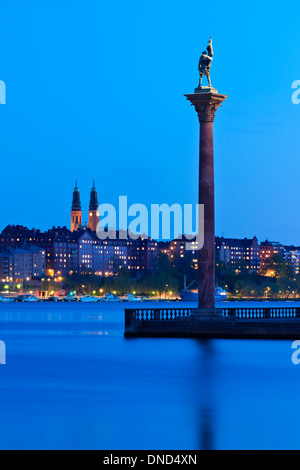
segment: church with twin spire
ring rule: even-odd
[[[77,178],[75,186],[73,193],[73,198],[71,212],[71,232],[75,231],[82,227],[83,223],[82,222],[82,209],[81,205],[80,192],[78,187]],[[94,180],[90,195],[90,199],[88,219],[88,226],[92,232],[96,232],[99,221],[98,204],[98,197],[97,190],[95,184],[95,180]]]

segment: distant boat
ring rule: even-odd
[[[33,295],[21,295],[16,298],[16,301],[21,302],[37,302],[39,299]]]
[[[215,301],[223,301],[227,300],[228,294],[226,291],[219,287],[218,286],[215,290]]]
[[[24,302],[38,302],[39,299],[33,295],[27,295],[29,296],[25,296]]]
[[[5,303],[10,302],[14,302],[15,300],[15,298],[8,297],[4,297],[0,296],[0,302],[7,302]]]
[[[103,296],[100,300],[102,302],[120,302],[120,297],[118,297],[112,294],[106,294],[104,298]]]
[[[53,296],[52,296],[47,299],[45,299],[49,302],[58,302],[58,298]]]
[[[80,297],[79,300],[81,302],[90,302],[88,303],[94,302],[98,302],[98,298],[97,297],[93,297],[93,296],[88,295],[86,296]]]
[[[74,296],[70,295],[68,296],[63,298],[62,301],[65,302],[76,302],[79,300]]]
[[[185,291],[187,292],[183,292],[180,294],[182,302],[183,301],[190,301],[197,302],[198,300],[198,292],[196,291]],[[215,301],[218,302],[227,300],[228,294],[226,291],[219,287],[218,286],[215,290]]]
[[[133,294],[128,294],[124,297],[123,301],[128,302],[139,302],[143,301],[143,298],[141,297],[135,297],[135,295]]]

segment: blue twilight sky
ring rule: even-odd
[[[7,83],[7,106],[0,106],[0,135],[1,155],[0,194],[1,198],[0,229],[9,224],[20,224],[45,229],[54,225],[69,225],[69,213],[75,177],[78,173],[85,220],[93,175],[96,179],[100,202],[116,203],[119,195],[127,195],[130,203],[197,203],[198,145],[198,125],[196,113],[182,95],[192,92],[198,81],[197,67],[200,54],[206,47],[209,36],[213,36],[215,57],[212,69],[213,85],[222,93],[229,95],[228,101],[217,112],[215,126],[216,232],[229,237],[256,236],[300,245],[300,219],[299,215],[300,187],[300,106],[291,104],[292,82],[300,78],[300,36],[298,2],[242,1],[166,1],[116,0],[110,3],[99,0],[1,0],[0,55],[0,79]]]

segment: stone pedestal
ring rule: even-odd
[[[199,313],[203,312],[204,316],[211,315],[215,312],[215,215],[214,192],[214,160],[213,137],[213,124],[216,110],[228,96],[219,94],[215,91],[200,88],[196,90],[197,93],[185,95],[195,108],[199,118],[200,126],[199,179],[199,204],[204,204],[204,247],[198,253],[199,286],[198,305]]]
[[[197,94],[201,93],[201,94],[205,93],[209,93],[218,94],[218,90],[215,89],[215,88],[207,86],[202,86],[195,89],[195,94]]]
[[[225,321],[225,317],[223,315],[223,310],[221,309],[212,308],[212,309],[199,308],[194,310],[190,318],[191,318],[192,321],[216,321],[220,322],[221,321]]]

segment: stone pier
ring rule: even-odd
[[[219,315],[197,315],[196,309],[184,307],[169,307],[157,308],[148,306],[125,310],[125,334],[126,338],[143,337],[152,337],[195,338],[202,339],[206,338],[241,339],[300,339],[300,308],[287,306],[283,307],[232,307],[219,309]]]

